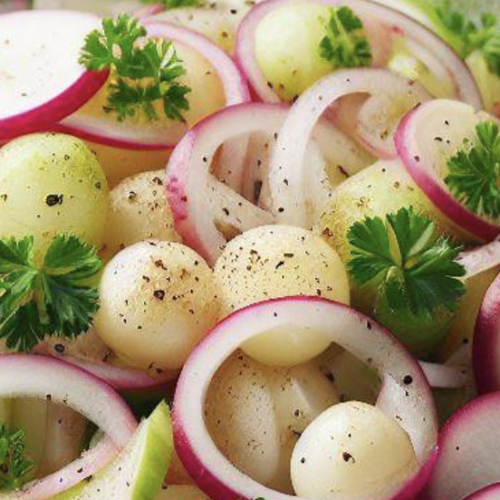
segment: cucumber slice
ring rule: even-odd
[[[166,403],[161,403],[148,419],[144,420],[139,426],[133,439],[116,460],[98,474],[89,482],[85,481],[69,491],[54,497],[53,500],[152,500],[160,491],[173,451],[173,444],[172,427],[169,409]]]

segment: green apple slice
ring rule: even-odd
[[[151,415],[151,416],[140,424],[132,441],[109,466],[92,478],[90,482],[84,481],[74,488],[57,496],[52,500],[153,500],[160,491],[172,455],[173,447],[172,428],[169,409],[166,403],[161,403]]]

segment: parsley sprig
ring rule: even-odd
[[[474,21],[466,14],[455,8],[452,0],[443,0],[436,8],[436,12],[438,19],[444,28],[449,31],[455,49],[463,59],[468,58],[474,51],[481,51],[489,69],[493,73],[500,76],[500,22],[497,16],[491,13],[486,12],[481,14],[478,21]]]
[[[111,70],[113,77],[108,89],[108,100],[104,111],[116,113],[119,121],[135,116],[138,110],[142,111],[149,120],[159,119],[155,106],[156,102],[162,102],[163,111],[166,117],[181,122],[185,121],[182,112],[189,109],[189,103],[186,96],[192,89],[178,82],[179,77],[184,75],[186,71],[171,42],[167,40],[143,39],[148,33],[138,20],[126,14],[122,14],[115,20],[107,18],[102,21],[102,30],[95,30],[88,34],[81,52],[80,62],[91,71]]]
[[[98,291],[90,284],[102,267],[102,263],[93,247],[83,243],[74,235],[58,235],[52,241],[44,257],[41,265],[37,265],[39,258],[35,251],[34,239],[31,235],[18,240],[13,238],[0,240],[0,338],[5,338],[8,348],[26,352],[30,350],[47,335],[56,335],[64,337],[73,337],[85,332],[90,328],[93,314],[98,311]]]
[[[34,466],[34,462],[26,457],[25,452],[25,432],[21,430],[11,432],[6,429],[4,425],[0,425],[0,490],[17,490],[24,484],[28,474],[31,472]]]
[[[475,129],[476,137],[464,140],[463,148],[448,160],[448,172],[445,181],[452,195],[472,211],[479,215],[497,219],[500,215],[500,130],[498,124],[493,121],[486,121],[478,124]]]
[[[438,235],[435,224],[429,219],[417,213],[411,208],[404,208],[386,216],[384,221],[381,217],[367,218],[354,224],[348,231],[348,240],[351,246],[351,258],[348,264],[348,271],[355,285],[369,295],[375,297],[374,314],[376,319],[388,327],[404,342],[421,356],[438,342],[446,331],[453,313],[465,291],[465,286],[461,278],[465,273],[463,266],[456,261],[461,248],[451,243],[447,238]]]
[[[325,25],[326,34],[321,41],[319,49],[321,57],[329,61],[336,68],[350,68],[370,66],[372,62],[372,53],[370,45],[365,33],[362,21],[349,7],[345,6],[330,9],[330,16]]]

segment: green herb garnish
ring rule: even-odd
[[[336,68],[352,68],[370,66],[373,59],[370,45],[361,20],[349,7],[344,6],[330,9],[330,18],[325,23],[326,34],[320,43],[320,56],[327,60]]]
[[[446,334],[460,299],[465,294],[465,286],[461,279],[465,273],[464,267],[456,261],[461,248],[451,243],[447,238],[438,235],[435,224],[429,219],[416,213],[412,208],[402,208],[398,212],[387,215],[384,221],[381,217],[367,218],[354,224],[348,231],[348,240],[351,246],[351,258],[348,264],[348,270],[359,298],[373,300],[373,310],[368,312],[389,329],[416,355],[422,357],[429,355]]]
[[[58,235],[52,241],[44,257],[41,265],[37,265],[38,258],[36,254],[34,240],[31,235],[18,240],[13,238],[0,240],[0,338],[5,338],[8,348],[28,352],[47,335],[55,335],[63,337],[74,337],[89,330],[93,315],[98,309],[98,290],[90,285],[102,266],[101,261],[93,247],[82,242],[75,236]]]
[[[463,148],[448,160],[448,172],[445,181],[450,191],[455,198],[476,214],[497,219],[500,215],[500,132],[498,124],[493,121],[478,123],[475,129],[476,137],[464,141]]]
[[[21,430],[10,432],[2,425],[0,425],[0,490],[18,490],[26,481],[26,477],[32,470],[34,466],[34,462],[25,456],[25,432]]]
[[[182,112],[189,109],[189,103],[185,96],[192,90],[178,81],[179,77],[186,73],[172,43],[166,40],[141,39],[147,35],[146,29],[134,18],[123,13],[115,20],[106,18],[102,22],[102,31],[95,30],[88,34],[79,60],[87,69],[95,71],[112,70],[112,81],[108,87],[108,101],[105,108],[106,112],[115,112],[119,120],[134,116],[140,109],[149,120],[158,120],[158,115],[154,104],[161,102],[165,117],[182,122],[185,121]]]
[[[481,51],[489,70],[500,77],[500,23],[498,17],[491,13],[482,13],[478,21],[471,20],[469,16],[454,7],[452,0],[443,0],[436,8],[436,12],[438,19],[444,28],[449,31],[455,49],[463,59],[468,58],[474,51]]]

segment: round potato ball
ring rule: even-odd
[[[120,357],[130,365],[145,369],[155,367],[162,369],[180,369],[195,346],[210,330],[217,321],[219,310],[216,286],[211,269],[197,253],[184,245],[156,240],[148,240],[133,245],[118,253],[105,267],[100,286],[100,309],[95,318],[95,328],[102,340]]]
[[[216,264],[214,274],[219,288],[222,317],[251,304],[271,299],[297,295],[321,297],[347,304],[350,300],[348,278],[345,268],[336,252],[324,241],[310,231],[290,226],[278,225],[274,226],[264,226],[248,231],[229,242]],[[269,331],[245,343],[241,348],[250,356],[264,364],[272,366],[291,366],[308,361],[323,352],[331,342],[313,331],[296,329],[292,331]]]
[[[180,237],[175,229],[172,214],[168,205],[164,183],[165,170],[157,170],[137,174],[124,180],[111,191],[111,201],[106,224],[106,229],[102,254],[105,259],[109,259],[121,250],[135,243],[149,239],[156,239],[164,241],[180,242]]]

